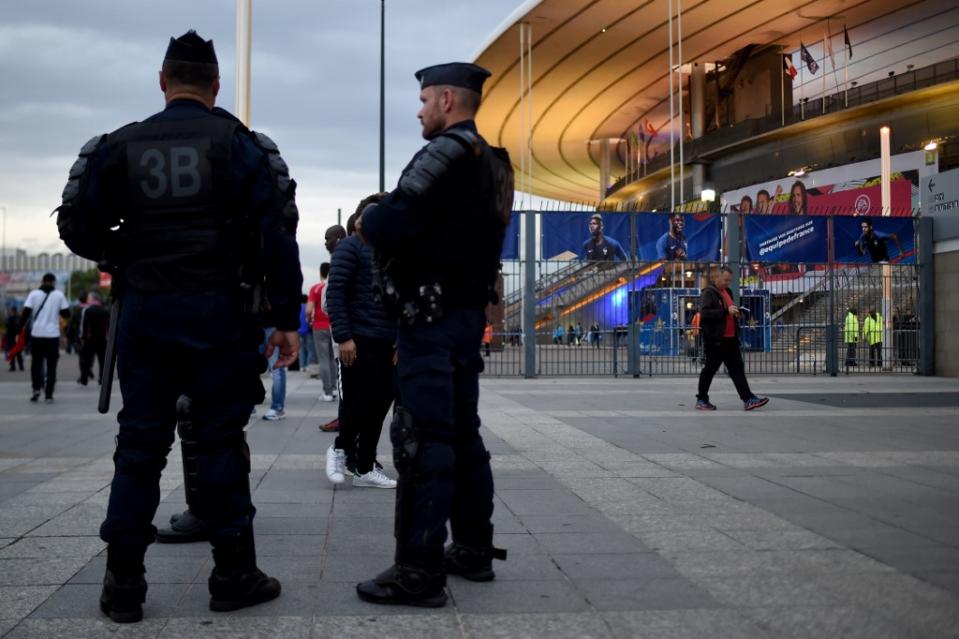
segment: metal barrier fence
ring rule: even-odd
[[[746,311],[739,327],[746,372],[757,374],[803,374],[917,372],[919,347],[918,265],[742,264],[738,278],[740,305]],[[535,337],[535,376],[697,375],[701,368],[702,346],[696,319],[702,289],[706,284],[711,264],[672,262],[580,262],[539,260],[535,264]],[[502,301],[496,310],[492,338],[485,353],[486,376],[525,376],[527,339],[523,332],[523,268],[511,263],[504,273]],[[857,314],[846,332],[848,309],[855,308]],[[879,317],[866,321],[873,308]]]

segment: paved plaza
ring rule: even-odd
[[[291,372],[286,420],[254,420],[249,427],[260,566],[284,583],[280,599],[236,613],[214,614],[208,610],[209,545],[152,545],[147,556],[148,596],[143,623],[120,627],[102,618],[97,605],[106,552],[97,535],[109,494],[116,419],[95,413],[97,390],[75,384],[75,358],[63,358],[56,404],[29,404],[26,374],[0,372],[0,635],[7,637],[313,637],[317,638],[716,637],[958,637],[959,619],[959,381],[910,376],[753,378],[753,388],[774,398],[764,410],[744,414],[728,379],[717,377],[712,397],[717,413],[695,412],[692,378],[484,380],[481,412],[496,479],[496,543],[509,550],[509,561],[496,563],[497,581],[482,585],[450,578],[451,604],[440,610],[379,607],[358,601],[353,586],[391,563],[393,491],[330,486],[323,473],[323,453],[333,438],[316,427],[334,416],[335,406],[317,401],[320,383]],[[175,448],[163,476],[158,526],[184,507],[179,448]],[[392,473],[385,435],[379,457]]]

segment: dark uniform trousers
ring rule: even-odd
[[[237,295],[213,291],[171,294],[127,292],[118,329],[118,372],[124,405],[118,416],[119,432],[114,460],[115,471],[106,518],[99,533],[106,543],[145,547],[154,540],[156,530],[152,523],[160,498],[159,479],[173,441],[177,421],[176,402],[182,394],[192,399],[191,422],[197,450],[191,510],[210,527],[213,540],[234,539],[250,528],[255,512],[251,502],[249,482],[250,456],[242,434],[254,405],[264,400],[264,390],[258,375],[265,369],[264,357],[257,352],[262,331],[243,313]]]
[[[420,321],[413,326],[401,325],[398,336],[398,365],[399,403],[412,415],[420,446],[411,470],[399,476],[396,515],[397,563],[415,566],[433,573],[441,573],[447,520],[450,524],[454,542],[478,548],[489,548],[492,543],[493,482],[488,453],[479,432],[480,420],[478,415],[479,375],[484,366],[480,351],[486,316],[482,309],[447,309],[445,316],[433,325]]]

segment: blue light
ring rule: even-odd
[[[614,308],[621,307],[626,300],[627,296],[627,289],[625,285],[618,288],[611,293],[611,302]]]

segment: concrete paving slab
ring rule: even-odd
[[[602,616],[611,628],[613,636],[625,639],[713,639],[717,637],[732,637],[746,639],[768,639],[769,635],[764,632],[739,610],[709,609],[692,609],[688,610],[661,610],[604,612]]]
[[[466,637],[473,639],[537,639],[544,637],[559,639],[600,639],[610,636],[610,628],[600,615],[593,613],[553,613],[549,614],[466,614],[461,617],[462,628]]]
[[[16,582],[51,581],[49,585],[0,586],[0,632],[16,636],[416,637],[661,637],[952,636],[959,633],[959,570],[955,565],[959,534],[959,433],[945,412],[955,407],[898,406],[890,395],[885,408],[799,401],[798,394],[862,394],[858,379],[770,378],[756,381],[757,388],[776,386],[784,397],[753,415],[730,409],[706,416],[693,412],[686,384],[662,378],[483,381],[484,436],[494,456],[496,545],[509,549],[509,561],[495,562],[496,582],[480,584],[449,578],[450,604],[439,611],[375,606],[357,600],[353,587],[392,564],[393,492],[330,486],[322,474],[323,456],[332,436],[317,432],[317,381],[290,374],[287,419],[273,423],[254,421],[250,426],[259,564],[284,582],[279,600],[229,615],[210,614],[206,578],[212,564],[209,544],[153,545],[147,553],[147,622],[120,629],[101,616],[96,606],[105,560],[97,529],[105,513],[115,424],[77,409],[90,406],[93,395],[66,388],[51,411],[22,409],[0,418],[0,487],[0,560]],[[155,520],[159,525],[184,508],[179,452],[174,450],[162,480],[163,498]],[[869,378],[872,393],[959,392],[959,381]],[[735,408],[735,398],[727,388],[716,398]],[[389,461],[388,443],[383,438],[379,457]]]

